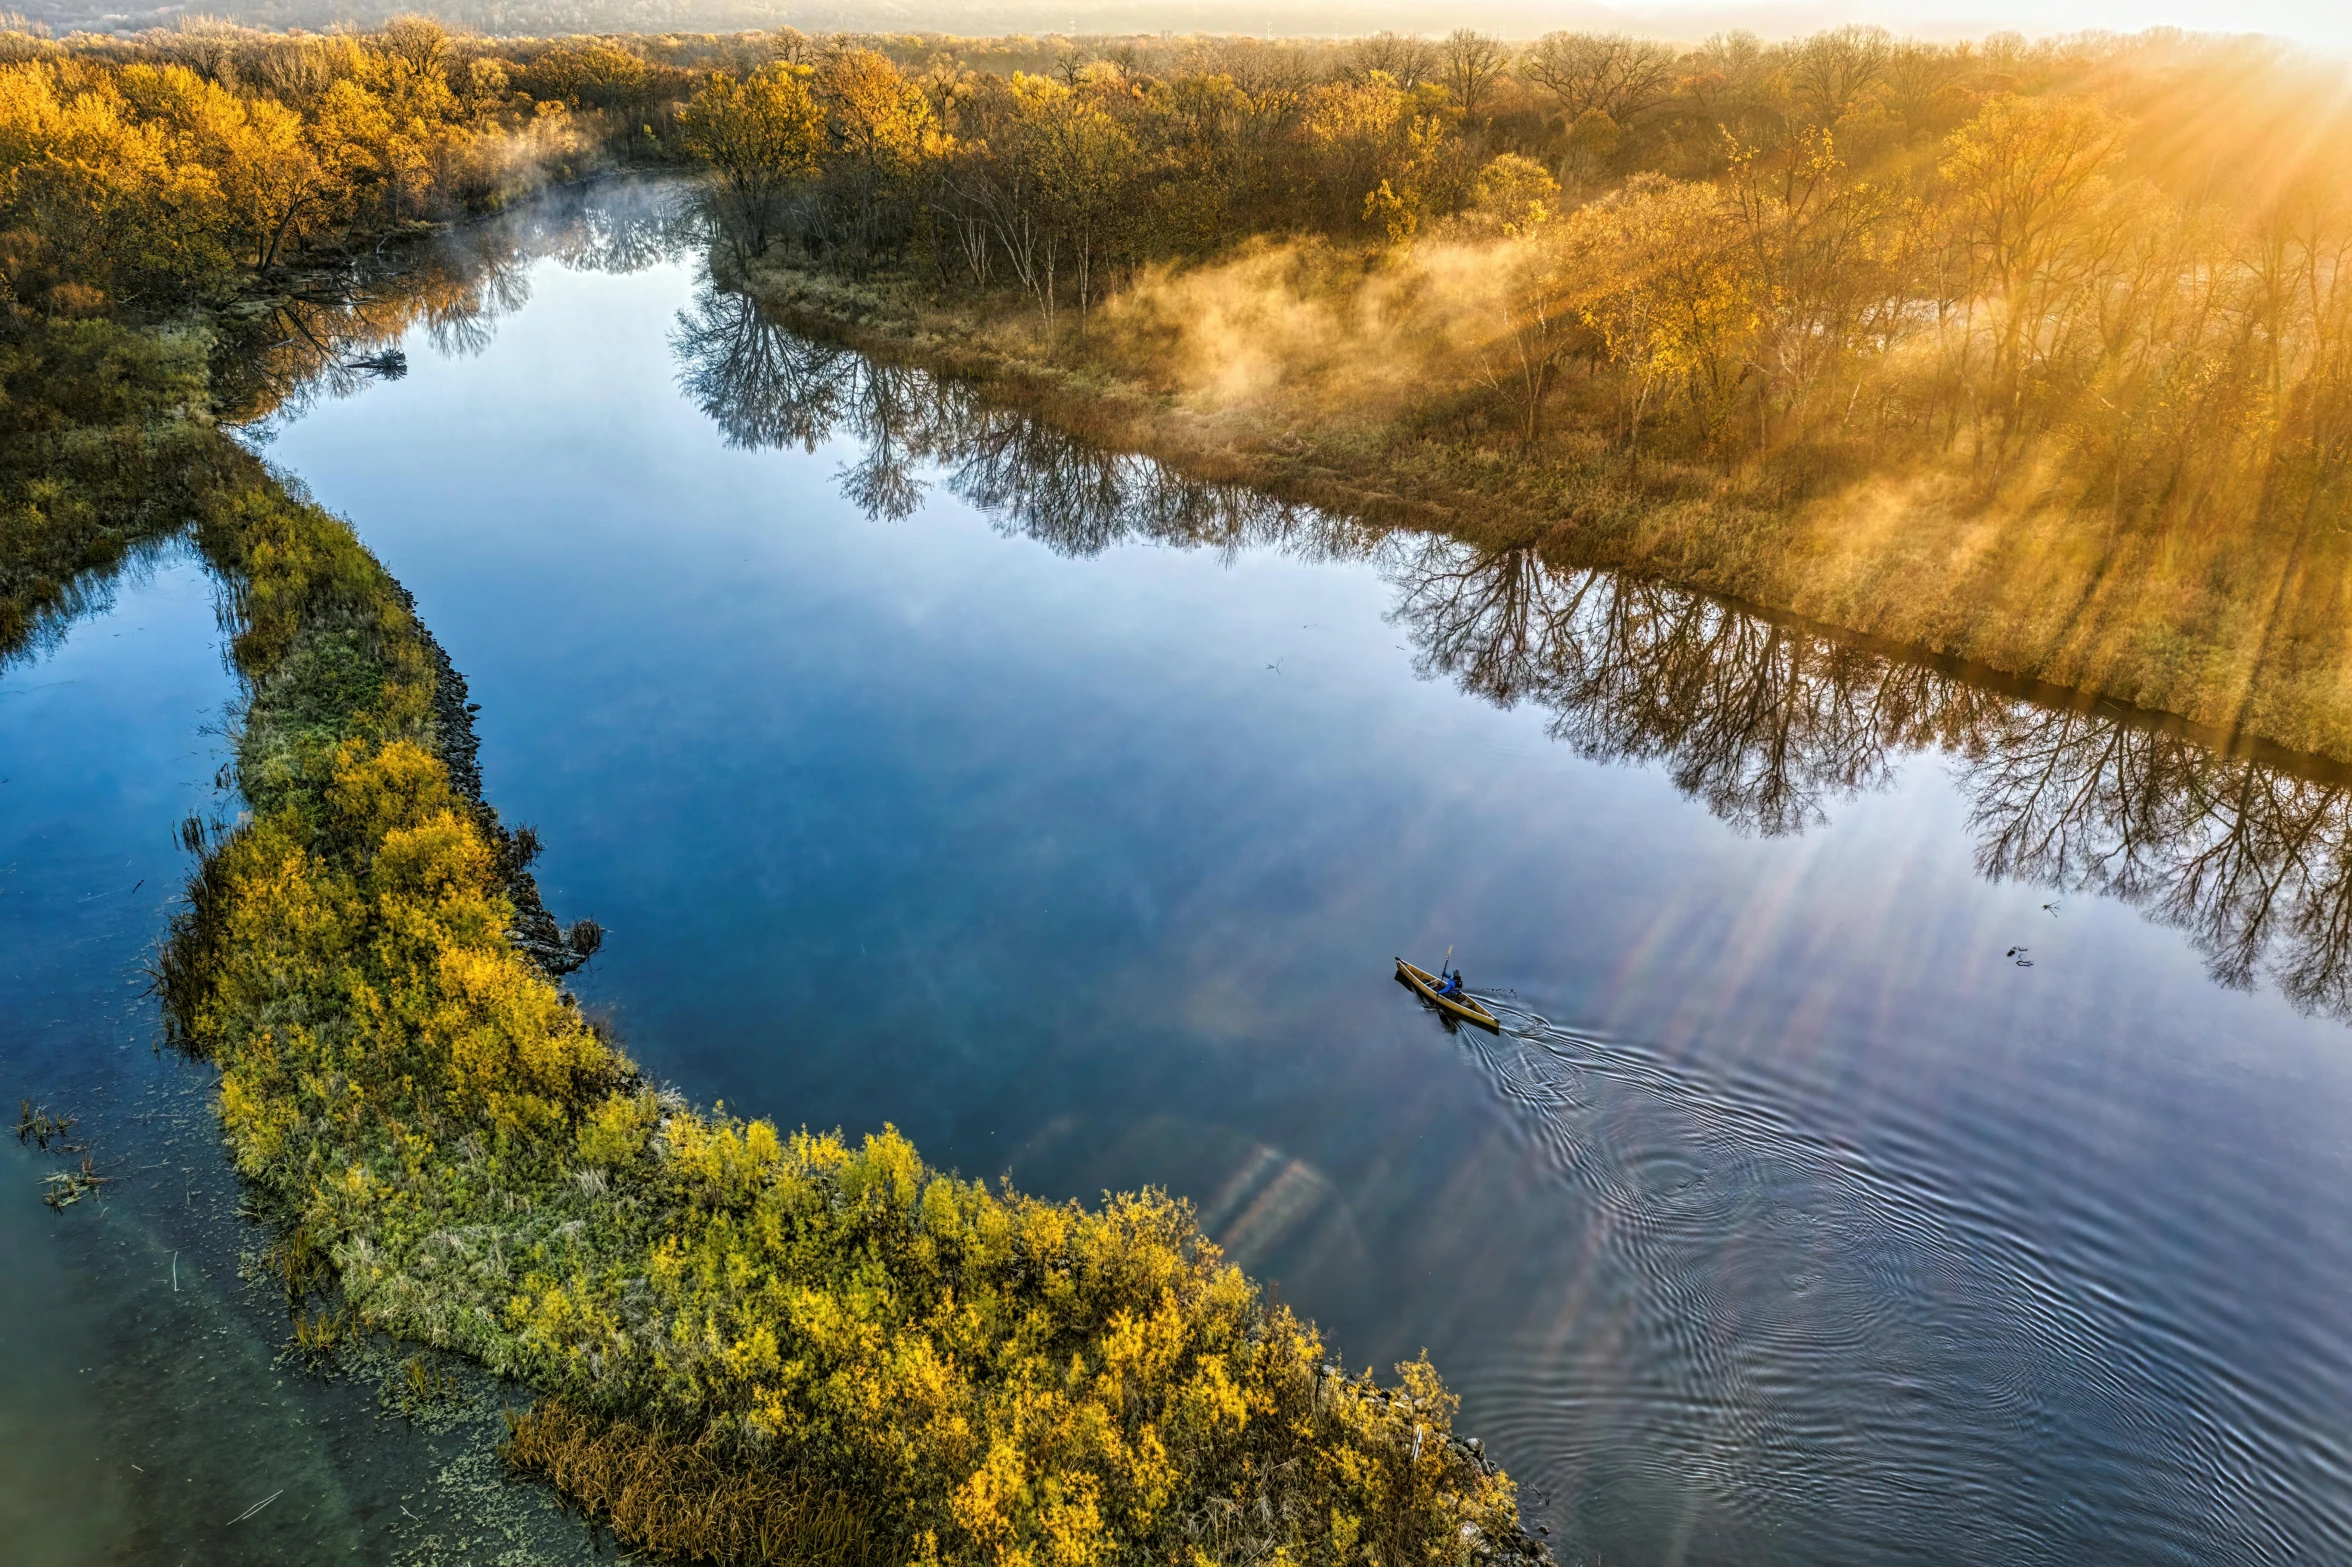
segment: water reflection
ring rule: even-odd
[[[863,450],[838,476],[845,496],[875,517],[904,518],[920,503],[932,471],[944,470],[948,488],[992,516],[998,524],[1070,557],[1087,557],[1135,540],[1220,548],[1277,547],[1324,557],[1361,557],[1378,545],[1383,531],[1235,486],[1193,482],[1142,456],[1105,449],[988,398],[970,386],[802,336],[777,325],[744,296],[706,288],[680,317],[672,339],[683,387],[735,447],[816,447],[846,436]]]
[[[1680,788],[1728,822],[1769,835],[1797,832],[1824,819],[1826,801],[1886,782],[1900,753],[1961,743],[2006,702],[1978,686],[1755,616],[1711,598],[1609,573],[1559,568],[1530,550],[1477,551],[1446,540],[1423,538],[1393,552],[1392,578],[1403,593],[1395,618],[1413,632],[1424,673],[1448,675],[1470,691],[1507,706],[1529,701],[1552,711],[1551,735],[1595,759],[1662,762]]]
[[[377,380],[396,379],[407,372],[405,354],[393,346],[419,326],[442,355],[478,355],[492,340],[498,323],[529,303],[529,266],[551,258],[574,270],[627,273],[700,248],[704,238],[697,210],[674,186],[653,181],[551,192],[489,220],[454,227],[430,243],[403,248],[388,258],[381,247],[340,267],[303,273],[288,293],[250,306],[222,336],[214,356],[213,388],[220,416],[262,442],[321,398],[348,397]]]
[[[1978,866],[1985,873],[2101,892],[2126,900],[2189,934],[2218,983],[2244,989],[2266,975],[2297,1008],[2352,1020],[2352,803],[2342,782],[2304,776],[2249,758],[2231,757],[2179,736],[2081,713],[2042,709],[2014,705],[1988,739],[1973,737],[1961,776],[1971,802]]]
[[[1398,594],[1391,620],[1410,635],[1419,671],[1506,707],[1529,703],[1550,712],[1549,734],[1590,759],[1661,764],[1680,789],[1733,827],[1770,836],[1822,823],[1832,803],[1889,782],[1902,758],[1931,748],[1955,757],[1983,875],[2117,897],[2188,933],[2218,984],[2241,989],[2266,979],[2300,1008],[2352,1021],[2352,796],[2337,770],[2309,759],[2241,755],[2109,706],[2061,706],[1651,581],[1564,565],[1533,549],[1482,550],[1442,536],[1382,529],[1231,485],[1194,482],[1145,457],[1102,449],[958,384],[784,330],[745,297],[705,288],[672,336],[682,385],[734,446],[815,448],[846,437],[861,453],[836,476],[844,495],[877,519],[911,516],[935,478],[1008,530],[1078,558],[1127,542],[1376,560]]]
[[[1194,481],[1142,456],[1103,449],[955,382],[786,331],[743,296],[706,287],[678,318],[671,342],[683,388],[733,447],[814,449],[845,438],[860,450],[835,476],[845,497],[877,519],[908,518],[938,482],[1010,531],[1070,557],[1090,557],[1127,542],[1376,561],[1397,595],[1391,620],[1409,635],[1419,672],[1506,707],[1530,704],[1550,713],[1549,734],[1590,759],[1660,764],[1680,789],[1736,829],[1774,836],[1805,831],[1839,800],[1886,784],[1903,758],[1931,748],[1954,756],[1983,875],[2120,898],[2189,935],[2216,982],[2237,989],[2270,982],[2299,1008],[2352,1021],[2352,790],[2338,767],[2278,752],[2245,754],[2111,707],[2059,705],[1657,583],[1565,565],[1533,549],[1482,550],[1442,536],[1385,529],[1231,485]],[[529,297],[528,267],[545,257],[577,270],[627,272],[701,250],[702,220],[675,187],[657,183],[553,195],[399,255],[310,276],[224,341],[216,371],[228,417],[261,441],[314,403],[405,372],[399,341],[420,325],[442,354],[475,354]],[[29,628],[38,647],[107,596],[101,577]]]
[[[1739,830],[1781,836],[1822,823],[1834,802],[1886,784],[1904,757],[1932,748],[1955,757],[1983,875],[2120,898],[2190,935],[2216,982],[2239,989],[2268,981],[2300,1008],[2352,1020],[2352,798],[2339,768],[2279,753],[2242,754],[2112,707],[2059,705],[1653,582],[1567,566],[1533,549],[1481,550],[1441,536],[1384,529],[1231,485],[1192,481],[1149,459],[1096,446],[954,382],[785,330],[742,295],[705,287],[678,318],[671,342],[682,387],[732,447],[805,449],[847,438],[860,450],[835,476],[844,496],[876,519],[909,518],[938,482],[1011,531],[1069,557],[1092,557],[1124,542],[1376,561],[1398,594],[1392,620],[1409,635],[1419,670],[1498,704],[1546,709],[1551,736],[1591,759],[1660,764],[1684,793]],[[216,372],[229,418],[262,440],[314,403],[405,372],[396,344],[420,325],[442,354],[475,354],[529,297],[528,267],[545,257],[577,270],[623,272],[701,252],[707,235],[696,206],[674,186],[655,183],[554,194],[400,255],[311,276],[224,341]]]

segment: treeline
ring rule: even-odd
[[[1933,45],[1852,27],[1777,46],[1730,34],[1691,51],[1615,35],[1555,33],[1519,49],[1465,30],[1438,42],[1387,36],[1342,45],[1288,46],[1225,40],[1069,54],[1051,74],[988,74],[948,51],[914,71],[874,48],[842,43],[705,84],[684,116],[688,146],[722,173],[731,223],[753,251],[785,239],[822,264],[919,266],[941,286],[1024,291],[1047,322],[1155,262],[1209,256],[1252,236],[1313,234],[1359,250],[1474,241],[1492,246],[1481,276],[1431,279],[1492,304],[1463,329],[1463,368],[1531,441],[1564,390],[1623,446],[1724,465],[1780,456],[1802,478],[1835,452],[1872,461],[1913,449],[1958,450],[1996,474],[2058,435],[2081,486],[2125,507],[2307,504],[2352,448],[2352,204],[2335,150],[2352,137],[2339,77],[2258,47],[2169,36]]]
[[[798,32],[492,39],[455,32],[429,17],[403,15],[367,32],[277,33],[201,18],[129,35],[75,34],[63,39],[0,25],[0,301],[14,314],[70,318],[214,297],[246,273],[344,255],[403,226],[494,209],[536,185],[628,161],[662,161],[678,154],[676,108],[714,72],[748,73],[772,62],[814,59],[822,46]]]
[[[774,250],[851,273],[908,270],[939,290],[1027,299],[1049,333],[1134,280],[1229,255],[1250,239],[1311,240],[1281,287],[1323,302],[1380,284],[1379,315],[1421,339],[1419,401],[1532,457],[1547,439],[1696,466],[1787,493],[1920,457],[1957,463],[1980,486],[2043,477],[2110,519],[2164,516],[2226,526],[2337,509],[2352,438],[2352,193],[2331,150],[2352,139],[2341,77],[2260,46],[2163,35],[1936,45],[1853,27],[1773,46],[1733,33],[1688,50],[1614,34],[1556,33],[1517,47],[1475,33],[1290,44],[1237,39],[1002,40],[769,33],[517,40],[462,37],[413,16],[368,34],[278,35],[205,22],[127,39],[0,37],[0,284],[15,307],[68,315],[217,289],[243,271],[344,249],[402,223],[492,207],[533,182],[613,158],[695,158],[715,169],[739,256]],[[1165,341],[1183,330],[1144,311],[1136,330]]]
[[[17,34],[6,39],[12,59],[0,68],[0,284],[11,307],[47,315],[91,315],[215,294],[245,271],[339,250],[407,223],[493,206],[584,152],[561,103],[533,98],[498,58],[461,52],[438,24],[409,18],[368,36],[301,37],[205,31],[113,47],[86,40],[55,46]]]
[[[147,311],[214,297],[254,272],[344,257],[406,226],[489,211],[544,183],[675,154],[674,110],[712,70],[749,69],[808,47],[797,33],[732,37],[493,39],[461,35],[426,17],[401,16],[368,33],[280,34],[203,20],[126,37],[0,31],[0,289],[11,315],[84,317],[122,308]]]

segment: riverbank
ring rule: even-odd
[[[1653,578],[2008,676],[2177,716],[2220,735],[2258,739],[2337,760],[2352,759],[2352,619],[2341,598],[2347,536],[2307,497],[2299,524],[2263,530],[2123,519],[2048,464],[2024,464],[1990,490],[1958,467],[1915,462],[1806,482],[1627,455],[1602,436],[1571,388],[1557,396],[1550,426],[1529,443],[1504,427],[1460,323],[1427,302],[1449,258],[1433,251],[1415,282],[1359,262],[1259,244],[1190,271],[1149,270],[1129,292],[1100,306],[1083,333],[1067,315],[1050,333],[1022,301],[943,296],[904,273],[853,279],[791,264],[779,250],[744,267],[721,245],[713,265],[787,326],[970,382],[1089,441],[1146,454],[1199,479],[1240,484],[1384,525],[1436,530],[1487,548],[1538,548],[1548,559]]]

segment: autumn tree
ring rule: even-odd
[[[1812,35],[1795,46],[1788,69],[1797,97],[1816,126],[1834,126],[1854,109],[1864,94],[1882,82],[1895,50],[1894,40],[1883,28],[1848,26]]]
[[[1439,58],[1439,46],[1419,37],[1384,31],[1357,41],[1349,51],[1349,74],[1361,80],[1380,73],[1408,91],[1436,74]]]
[[[1488,162],[1475,181],[1464,228],[1499,240],[1492,263],[1501,276],[1492,296],[1500,303],[1501,330],[1481,353],[1481,374],[1486,383],[1520,406],[1522,448],[1533,446],[1541,432],[1543,412],[1564,360],[1590,336],[1581,312],[1576,280],[1567,274],[1571,253],[1549,241],[1560,189],[1539,164],[1516,154],[1503,154]]]
[[[1747,258],[1728,233],[1714,188],[1642,174],[1609,198],[1589,203],[1557,225],[1549,241],[1556,248],[1545,276],[1559,281],[1567,305],[1593,333],[1603,357],[1623,375],[1618,434],[1628,445],[1638,447],[1645,424],[1668,413],[1690,414],[1702,440],[1718,438],[1733,412],[1758,318],[1756,280]]]
[[[1980,412],[1997,413],[2003,441],[2016,432],[2025,410],[2027,363],[2063,323],[2062,305],[2078,290],[2100,245],[2090,214],[2107,197],[2120,153],[2120,125],[2092,102],[2025,99],[2012,94],[1996,100],[1948,140],[1939,168],[1948,216],[1961,267],[1958,281],[1962,299],[1959,375],[1967,380],[1976,346],[1979,311],[1991,313]]]
[[[862,263],[909,226],[918,177],[949,149],[937,113],[918,85],[885,56],[871,49],[843,48],[828,54],[814,72],[811,82],[824,111],[829,146],[824,162],[820,237]]]
[[[105,74],[75,62],[41,63],[0,70],[0,200],[9,242],[0,258],[13,301],[61,313],[84,313],[178,289],[203,289],[218,281],[232,262],[225,236],[229,220],[216,171],[194,158],[185,128],[142,122],[137,105]],[[192,71],[142,66],[150,98],[190,96],[206,86]]]
[[[1385,231],[1393,240],[1407,236],[1432,206],[1432,179],[1451,131],[1442,116],[1443,97],[1433,83],[1408,92],[1389,78],[1377,74],[1362,81],[1335,82],[1318,89],[1305,103],[1296,133],[1306,164],[1302,181],[1316,196],[1327,221],[1344,225],[1352,218]]]
[[[255,99],[243,105],[238,116],[224,127],[224,196],[235,214],[254,266],[266,268],[276,263],[288,243],[320,232],[330,208],[329,174],[309,144],[299,115],[270,99]]]
[[[375,47],[411,77],[444,77],[452,55],[450,39],[445,26],[429,16],[407,14],[392,18],[374,38]]]
[[[1827,404],[1846,383],[1850,358],[1862,347],[1883,348],[1905,332],[1921,280],[1915,265],[1917,232],[1895,191],[1853,178],[1828,131],[1815,129],[1770,152],[1739,146],[1720,188],[1724,227],[1740,238],[1755,317],[1744,358],[1755,409],[1755,454],[1762,459],[1773,446],[1775,423],[1807,398]]]
[[[687,150],[714,169],[725,197],[731,229],[754,255],[764,252],[778,231],[783,200],[793,189],[817,175],[825,145],[826,117],[810,90],[808,68],[777,63],[740,80],[725,72],[713,73],[680,113],[680,127]]]
[[[1095,95],[1034,78],[1024,79],[1022,150],[1036,166],[1036,189],[1045,213],[1048,236],[1045,307],[1050,324],[1057,257],[1067,254],[1083,324],[1099,284],[1102,265],[1119,254],[1121,225],[1127,221],[1126,202],[1142,165],[1139,150],[1127,129],[1107,112]]]
[[[349,37],[269,37],[244,53],[240,62],[255,86],[277,101],[300,111],[307,111],[335,80],[354,73],[359,52],[357,41]]]

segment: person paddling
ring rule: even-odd
[[[1442,982],[1435,994],[1449,998],[1458,998],[1466,992],[1459,970],[1449,972],[1441,972]]]

